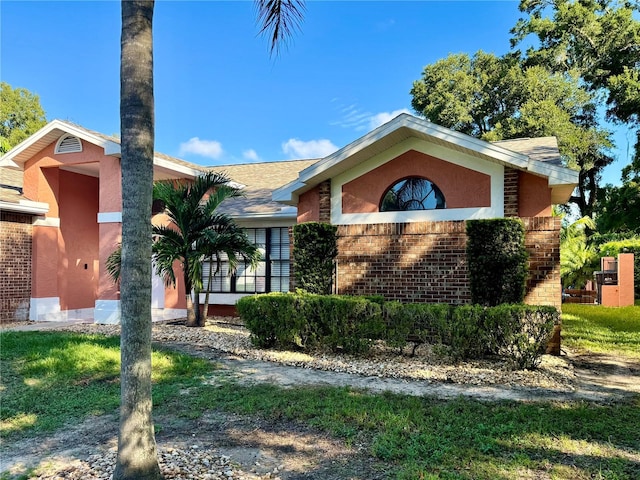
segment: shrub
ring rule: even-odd
[[[294,270],[294,275],[297,287],[309,293],[322,294],[331,294],[333,282],[334,262],[337,255],[337,227],[328,223],[308,222],[309,223],[298,224],[293,227],[294,246],[293,250]]]
[[[479,220],[467,220],[467,246],[466,253],[469,272],[470,287],[472,303],[488,306],[493,306],[506,303],[514,304],[523,302],[525,293],[528,257],[524,244],[524,227],[521,220],[517,219],[507,218],[503,219]]]
[[[363,353],[369,350],[372,340],[380,337],[383,329],[381,309],[380,305],[360,297],[330,296],[307,294],[285,294],[279,293],[246,297],[238,301],[237,306],[238,312],[251,334],[252,341],[255,346],[263,348],[327,348],[335,351],[339,350],[349,353]]]
[[[402,349],[409,340],[417,344],[427,343],[438,344],[444,342],[448,326],[451,307],[447,304],[402,304],[398,302],[388,302],[383,305],[383,313],[386,329],[384,338],[389,346]]]

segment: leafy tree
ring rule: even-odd
[[[227,177],[211,172],[197,176],[193,183],[167,181],[155,183],[152,197],[164,205],[164,211],[171,223],[165,226],[153,226],[154,243],[153,250],[157,272],[164,277],[167,284],[177,284],[173,267],[175,262],[179,262],[182,268],[187,302],[187,326],[204,326],[206,315],[200,315],[198,304],[199,293],[202,287],[202,264],[205,258],[214,258],[219,265],[221,254],[226,254],[230,267],[230,271],[234,271],[241,257],[255,265],[261,256],[256,247],[228,215],[216,211],[225,199],[240,196],[239,190],[229,185]]]
[[[23,88],[12,88],[7,82],[0,82],[0,154],[3,154],[38,130],[46,124],[45,113],[40,104],[39,97]]]
[[[555,72],[570,72],[579,76],[590,90],[603,92],[606,98],[608,116],[613,120],[638,125],[640,109],[640,75],[638,68],[640,61],[640,23],[638,16],[640,5],[637,1],[617,0],[520,0],[519,9],[528,16],[520,19],[512,30],[512,48],[533,36],[539,40],[525,51],[523,57],[528,65],[541,65]],[[638,141],[634,161],[640,171],[640,130],[638,130]]]
[[[608,233],[623,232],[635,232],[640,234],[640,182],[633,180],[624,181],[621,186],[616,186],[608,185],[601,189],[598,196],[598,205],[596,219],[597,231],[604,234]]]
[[[479,51],[472,57],[466,54],[454,54],[425,67],[421,79],[414,82],[411,92],[413,109],[435,123],[490,141],[523,137],[554,136],[558,138],[560,153],[566,165],[580,171],[579,194],[571,198],[583,215],[592,214],[595,202],[600,172],[613,160],[606,152],[611,146],[610,133],[597,127],[595,97],[580,86],[579,79],[568,74],[552,73],[540,66],[524,68],[517,58],[511,56],[499,57]]]
[[[332,293],[333,279],[335,267],[335,259],[338,253],[337,242],[337,227],[331,224],[316,222],[308,222],[293,226],[294,247],[293,249],[294,271],[296,287],[309,293],[328,295]]]
[[[154,144],[153,48],[152,33],[154,0],[122,0],[120,95],[122,191],[123,199],[122,225],[121,302],[122,321],[121,330],[121,399],[117,457],[113,480],[153,480],[162,478],[158,463],[152,416],[151,385],[151,229],[150,223],[152,199]],[[256,0],[263,33],[271,33],[272,52],[281,40],[285,39],[300,18],[301,0]]]

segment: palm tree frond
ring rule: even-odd
[[[257,21],[261,27],[259,33],[269,37],[270,47],[271,54],[278,53],[281,43],[286,43],[292,36],[295,31],[299,29],[304,16],[305,4],[303,0],[256,0],[257,14]]]

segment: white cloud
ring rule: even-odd
[[[333,144],[330,140],[324,139],[304,141],[294,138],[292,138],[282,144],[282,151],[292,159],[299,159],[303,158],[307,159],[324,157],[338,150],[337,146]]]
[[[374,129],[383,124],[391,120],[397,116],[403,113],[412,114],[409,110],[405,108],[387,112],[381,112],[376,114],[369,117],[369,128]]]
[[[250,149],[243,151],[243,158],[248,161],[257,162],[261,160],[257,153],[254,149]]]
[[[213,140],[202,140],[197,137],[193,137],[186,142],[180,143],[179,155],[193,154],[214,159],[219,159],[223,153],[222,145],[220,142]]]
[[[381,112],[374,114],[367,111],[362,111],[357,105],[353,104],[340,108],[341,119],[333,122],[330,125],[337,125],[346,128],[351,128],[357,131],[361,131],[372,130],[385,123],[402,113],[412,114],[409,110],[405,108],[400,109],[389,112]]]

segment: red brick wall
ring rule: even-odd
[[[433,222],[356,225],[342,225],[338,227],[338,274],[337,285],[339,294],[380,294],[391,301],[461,304],[471,302],[466,257],[466,227],[464,221]],[[559,269],[559,218],[523,218],[525,226],[525,243],[529,256],[530,275],[527,284],[525,303],[561,306],[561,293]]]
[[[31,281],[32,221],[32,216],[23,214],[8,212],[0,212],[0,272],[3,272],[0,276],[0,323],[28,319],[31,293]]]
[[[525,245],[529,255],[529,276],[527,282],[527,292],[525,298],[525,303],[539,305],[551,305],[561,310],[560,248],[559,231],[560,231],[561,221],[559,217],[530,217],[522,219],[525,227]]]
[[[327,180],[318,185],[319,193],[319,222],[330,223],[331,221],[331,181]]]
[[[470,299],[467,268],[465,256],[466,242],[465,223],[461,221],[445,222],[426,222],[338,226],[338,294],[382,294],[386,299],[407,302],[445,303],[455,304],[468,303]]]
[[[518,200],[519,193],[518,189],[519,183],[519,173],[516,169],[505,167],[504,172],[504,217],[513,217],[518,216],[519,205]]]

